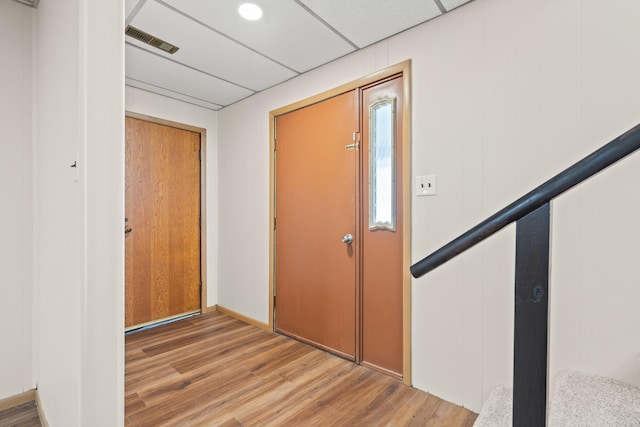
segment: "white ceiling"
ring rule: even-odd
[[[443,14],[471,0],[126,0],[126,23],[181,48],[173,55],[127,36],[125,40],[126,70],[126,84],[211,109],[217,110],[312,69]],[[238,15],[238,7],[247,1],[259,5],[264,13],[261,20],[247,21]]]

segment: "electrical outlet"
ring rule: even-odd
[[[437,188],[436,175],[427,175],[423,176],[416,176],[416,196],[432,196],[437,194]]]

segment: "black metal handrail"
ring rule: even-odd
[[[548,345],[548,310],[550,251],[550,202],[554,198],[640,148],[640,124],[633,128],[517,200],[411,267],[413,277],[420,277],[513,222],[516,222],[516,244],[514,298],[514,352],[512,425],[516,427],[544,427],[547,423]]]
[[[411,274],[416,278],[420,277],[485,239],[510,224],[516,221],[552,200],[559,195],[577,185],[640,148],[640,124],[639,124],[594,152],[563,171],[509,205],[426,257],[411,266]]]

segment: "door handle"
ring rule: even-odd
[[[353,236],[351,234],[347,234],[343,236],[341,240],[342,242],[348,245],[352,244],[353,240]]]
[[[132,228],[130,226],[126,225],[125,226],[124,230],[125,234],[126,234],[130,233],[132,230]]]

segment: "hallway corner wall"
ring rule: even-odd
[[[33,118],[32,95],[33,78],[32,55],[34,9],[12,1],[1,1],[0,6],[0,36],[4,40],[13,40],[3,48],[3,58],[0,65],[0,127],[3,133],[0,143],[0,222],[3,228],[0,244],[0,340],[2,344],[0,352],[0,400],[35,388],[36,383],[34,371],[34,342],[33,237],[33,147],[32,122]]]

